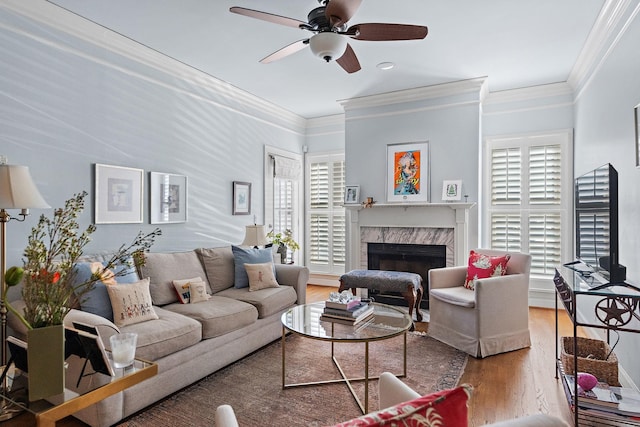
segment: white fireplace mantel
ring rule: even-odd
[[[347,270],[362,268],[366,261],[362,259],[361,242],[361,228],[365,227],[416,228],[424,228],[453,229],[454,238],[453,265],[461,265],[467,257],[469,250],[469,211],[477,204],[473,203],[423,203],[419,204],[395,203],[375,203],[371,208],[365,208],[361,205],[345,205],[347,213]]]

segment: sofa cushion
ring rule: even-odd
[[[234,279],[234,288],[245,288],[249,287],[249,280],[244,264],[250,264],[265,263],[273,261],[272,251],[271,248],[258,249],[254,248],[243,248],[236,246],[232,246],[232,250],[234,257],[234,268],[235,272]]]
[[[190,303],[190,283],[202,283],[204,287],[203,279],[200,277],[194,277],[194,278],[175,280],[172,281],[174,287],[178,296],[178,301],[184,304]]]
[[[500,256],[491,256],[479,253],[472,250],[471,249],[468,262],[467,276],[464,285],[467,289],[474,290],[474,280],[498,276],[505,276],[507,269],[507,263],[511,256],[508,254]]]
[[[173,285],[173,280],[187,279],[194,277],[202,277],[207,286],[207,290],[210,294],[209,284],[206,280],[206,275],[199,258],[195,251],[190,251],[186,252],[164,253],[145,253],[145,264],[139,267],[139,271],[140,277],[150,277],[150,290],[153,304],[161,306],[179,301]]]
[[[335,425],[341,427],[388,426],[453,426],[460,427],[468,425],[468,414],[467,403],[473,390],[471,386],[465,384],[453,389],[440,391],[398,404],[392,407],[364,415],[358,418]]]
[[[151,297],[149,291],[149,279],[145,278],[134,284],[114,285],[107,286],[107,290],[112,307],[115,324],[120,327],[149,320],[153,320],[158,318],[152,305]]]
[[[136,356],[147,360],[154,361],[158,359],[189,347],[201,341],[202,337],[202,329],[201,324],[197,321],[181,315],[159,307],[154,307],[158,319],[126,326],[120,328],[121,332],[134,332],[138,334]],[[107,347],[110,345],[105,343]]]
[[[245,267],[249,281],[249,287],[250,291],[256,291],[261,289],[279,287],[279,285],[275,277],[273,263],[269,262],[270,263],[249,264],[245,263]]]
[[[240,301],[228,298],[222,297],[217,294],[212,296],[210,300],[194,304],[185,304],[175,303],[162,307],[166,310],[188,317],[197,321],[201,324],[203,339],[213,338],[241,328],[254,323],[258,317],[258,312],[256,308],[250,304]]]
[[[280,287],[263,289],[256,291],[251,291],[247,288],[238,289],[236,288],[229,288],[215,295],[231,298],[248,303],[256,307],[260,318],[264,318],[281,311],[296,303],[297,299],[297,295],[294,288],[290,286],[278,286]]]
[[[475,292],[462,286],[455,286],[457,287],[445,288],[437,288],[429,290],[429,296],[447,303],[464,307],[471,308],[475,307]]]
[[[235,273],[234,264],[234,258],[231,246],[216,248],[205,248],[195,249],[204,267],[206,274],[212,293],[216,293],[222,290],[232,287],[234,284],[234,277]]]

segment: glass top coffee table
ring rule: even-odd
[[[369,377],[369,343],[404,335],[403,364],[403,373],[396,376],[401,377],[406,377],[407,367],[407,332],[413,325],[411,317],[403,311],[392,306],[372,302],[374,309],[373,316],[368,319],[354,325],[349,325],[331,322],[319,319],[324,310],[325,302],[320,302],[296,306],[283,313],[281,319],[283,327],[282,340],[282,388],[286,388],[344,382],[347,386],[363,414],[368,412],[368,382],[379,377]],[[288,331],[306,338],[331,342],[331,356],[334,364],[340,373],[342,379],[290,384],[286,384],[286,342],[285,338]],[[364,378],[347,378],[334,354],[334,343],[364,343],[365,347],[364,366]],[[360,401],[351,384],[355,381],[365,381],[365,388],[364,404]]]

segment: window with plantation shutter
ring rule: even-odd
[[[554,274],[555,268],[565,260],[571,258],[571,211],[572,177],[570,157],[571,132],[561,132],[560,133],[487,140],[488,175],[490,192],[488,196],[487,239],[493,249],[528,253],[532,255],[531,275],[540,277]]]
[[[345,210],[343,206],[345,181],[344,154],[323,154],[321,155],[308,155],[307,159],[308,181],[307,203],[308,231],[308,244],[309,248],[306,264],[312,273],[337,274],[343,274],[346,257],[346,223]]]

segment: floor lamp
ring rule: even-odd
[[[6,225],[10,220],[24,221],[29,214],[29,208],[46,208],[50,207],[40,194],[31,177],[28,167],[24,166],[10,165],[2,163],[0,167],[0,271],[1,275],[0,279],[2,296],[6,289],[5,277],[6,267]],[[7,364],[7,309],[0,297],[1,345],[2,351],[1,360],[3,366]],[[10,411],[0,407],[0,420],[11,418]],[[12,217],[6,209],[20,209],[18,216]]]

